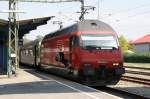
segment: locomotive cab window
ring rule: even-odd
[[[88,49],[86,48],[95,49],[118,49],[118,45],[119,46],[117,41],[117,37],[114,36],[109,34],[110,35],[98,34],[82,34],[81,37],[81,43],[82,47]]]

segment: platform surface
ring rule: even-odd
[[[96,90],[94,89],[77,83],[61,78],[48,74],[36,71],[36,70],[28,68],[30,69],[28,69],[24,68],[19,70],[19,74],[17,77],[7,78],[7,76],[0,76],[0,99],[122,99],[118,97],[98,90]]]

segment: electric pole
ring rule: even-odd
[[[81,2],[81,17],[80,15],[79,20],[84,20],[84,13],[85,9],[84,8],[84,0],[79,1]]]
[[[9,23],[9,27],[8,31],[9,29],[8,36],[9,34],[8,39],[9,44],[8,51],[8,71],[7,69],[8,73],[9,78],[12,74],[12,72],[13,70],[15,74],[16,74],[18,66],[19,66],[19,62],[18,47],[18,30],[16,18],[16,12],[15,14],[16,8],[16,2],[17,4],[16,0],[9,0],[9,12],[10,10],[9,15],[9,19],[8,17]]]

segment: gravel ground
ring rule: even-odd
[[[128,91],[128,92],[140,95],[145,96],[150,98],[150,86],[140,84],[136,84],[131,82],[123,81],[121,80],[117,85],[113,86],[111,86],[111,87],[121,90]]]
[[[125,61],[124,66],[128,66],[139,67],[150,68],[150,63],[126,63]]]
[[[110,87],[112,87],[120,90],[127,91],[131,93],[132,93],[148,97],[149,99],[150,97],[150,86],[146,85],[139,84],[130,82],[124,81],[121,80],[117,85],[113,86]],[[128,66],[139,67],[150,68],[150,63],[124,63],[124,66]],[[141,75],[136,75],[139,76],[137,77],[142,76],[141,78],[146,78],[144,77],[148,78],[145,76]],[[124,74],[127,75],[132,75],[132,74]],[[150,76],[148,76],[149,79]],[[133,76],[134,75],[136,74],[133,74]]]

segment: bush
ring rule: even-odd
[[[139,63],[150,63],[150,53],[131,53],[133,54],[129,53],[124,53],[124,61],[126,62]]]

